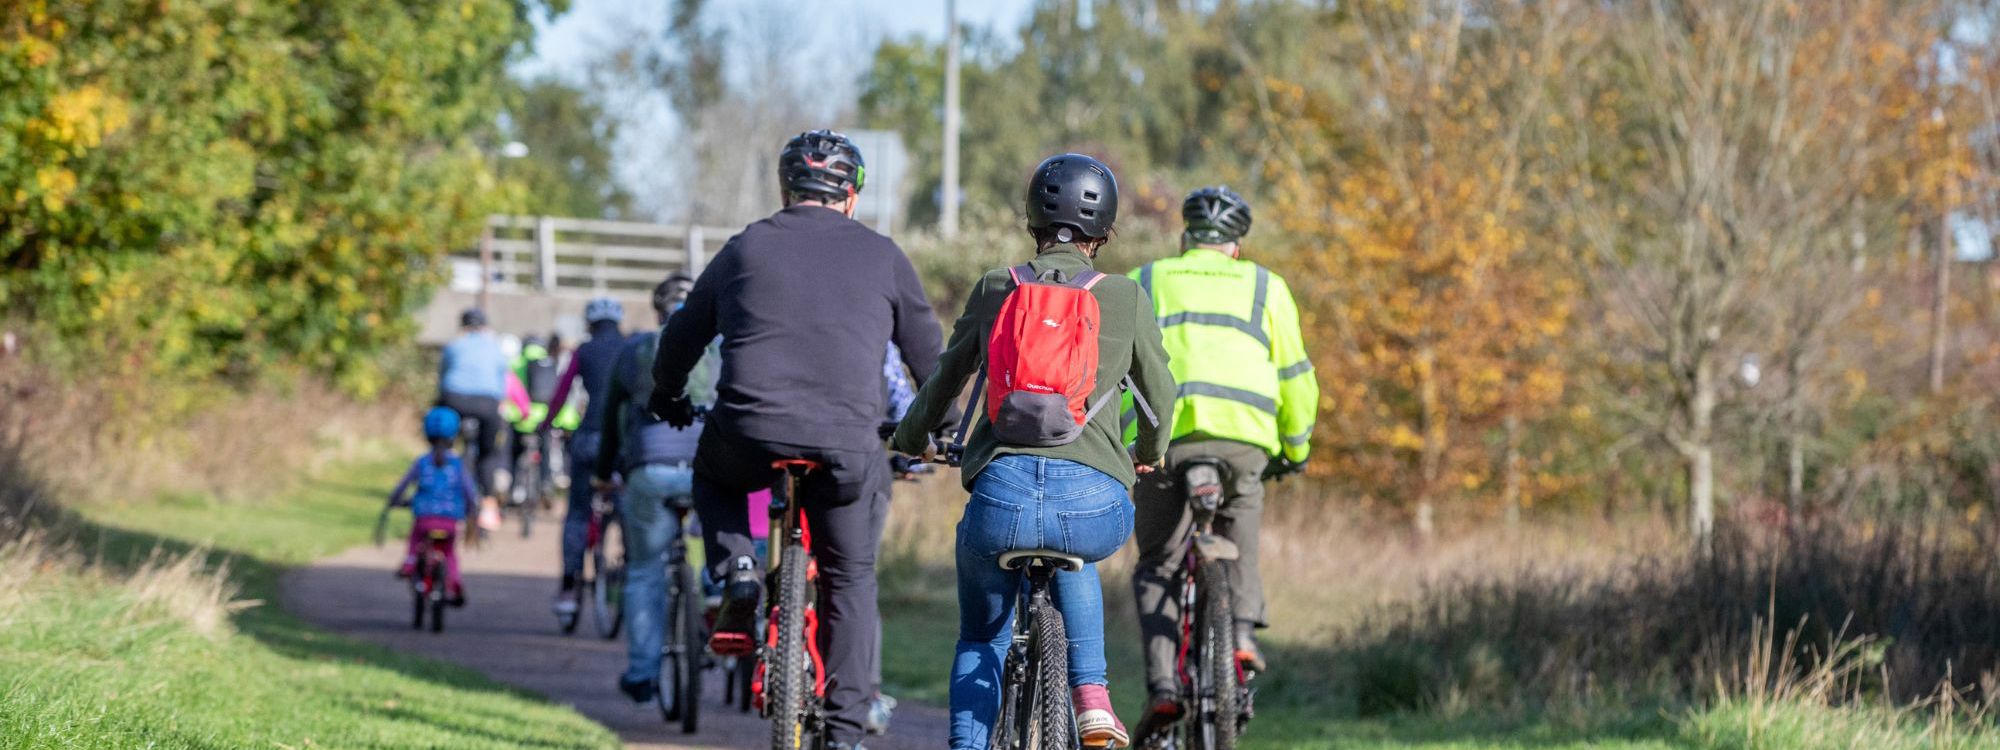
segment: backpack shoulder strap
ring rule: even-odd
[[[1009,275],[1014,284],[1018,286],[1037,281],[1038,277],[1031,264],[1024,263],[1009,269]]]
[[[1105,278],[1105,274],[1092,269],[1087,269],[1071,279],[1070,284],[1077,288],[1088,291]]]

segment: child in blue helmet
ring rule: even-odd
[[[423,425],[431,449],[417,458],[388,498],[392,505],[409,504],[414,517],[405,559],[398,573],[399,577],[412,577],[420,554],[425,550],[430,532],[438,530],[446,533],[447,588],[450,601],[454,606],[463,606],[465,598],[456,551],[457,528],[478,505],[478,488],[462,459],[452,449],[452,441],[459,435],[460,419],[456,411],[439,405],[426,413]]]

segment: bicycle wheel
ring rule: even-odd
[[[433,633],[442,632],[444,625],[444,614],[447,598],[444,592],[446,585],[446,565],[443,560],[434,558],[430,562],[430,571],[427,595],[430,612],[430,628]]]
[[[703,625],[703,598],[698,576],[692,567],[684,560],[675,566],[679,589],[676,600],[678,615],[674,630],[679,653],[676,666],[681,684],[677,692],[682,732],[690,734],[697,732],[702,685],[704,644],[707,640]]]
[[[783,549],[778,575],[775,616],[779,617],[776,642],[766,655],[766,705],[772,721],[771,750],[798,750],[815,746],[808,737],[807,700],[814,690],[808,674],[806,646],[804,642],[805,614],[807,590],[805,549],[797,539],[788,539]]]
[[[1050,601],[1037,608],[1030,629],[1030,652],[1033,663],[1028,675],[1028,692],[1031,697],[1033,709],[1027,717],[1032,723],[1023,734],[1023,750],[1073,750],[1074,719],[1069,692],[1066,631],[1060,611]]]
[[[412,629],[420,629],[424,626],[426,612],[428,605],[428,596],[427,587],[423,582],[423,577],[428,575],[428,571],[419,569],[412,585],[413,603],[414,601]]]
[[[1205,561],[1196,571],[1197,603],[1194,652],[1190,656],[1195,661],[1196,677],[1193,711],[1188,723],[1188,746],[1193,750],[1234,750],[1237,744],[1241,696],[1239,674],[1236,662],[1230,586],[1223,566]]]
[[[591,558],[596,564],[596,573],[592,581],[592,616],[597,631],[604,639],[615,639],[621,631],[624,601],[625,555],[621,524],[614,519],[606,519],[597,548],[593,552]]]

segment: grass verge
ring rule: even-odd
[[[64,545],[25,540],[0,551],[0,571],[35,571],[19,581],[0,581],[0,748],[616,748],[612,734],[568,709],[496,684],[472,672],[321,632],[265,603],[274,601],[281,570],[366,540],[379,504],[379,490],[394,481],[395,464],[369,463],[326,471],[279,499],[243,503],[190,493],[130,504],[87,504]]]
[[[1565,548],[1591,531],[1537,530],[1539,540],[1496,538],[1421,552],[1317,518],[1287,518],[1265,527],[1266,575],[1276,625],[1264,638],[1275,669],[1258,678],[1257,717],[1242,742],[1244,750],[1434,750],[1598,748],[1617,750],[2000,749],[1992,718],[1949,692],[1911,703],[1907,692],[1882,690],[1890,672],[1923,680],[1936,657],[1974,664],[1991,618],[1983,616],[1991,567],[1879,535],[1873,545],[1832,540],[1777,570],[1749,565],[1735,587],[1708,581],[1700,598],[1684,593],[1702,577],[1673,576],[1674,585],[1643,586],[1644,559],[1609,543]],[[885,687],[892,693],[943,705],[958,623],[951,544],[964,497],[952,476],[898,487],[883,556]],[[1110,676],[1120,714],[1131,726],[1139,717],[1141,669],[1128,551],[1102,564]],[[1895,642],[1893,632],[1865,627],[1884,609],[1930,614],[1949,601],[1971,654]],[[1834,606],[1855,615],[1850,625],[1884,637],[1843,646],[1838,637],[1810,628],[1785,636],[1755,622],[1823,623]],[[1692,648],[1695,625],[1738,621],[1745,638],[1708,639],[1709,648]],[[1835,598],[1811,583],[1831,577],[1858,582],[1838,589],[1874,593]],[[1927,618],[1906,614],[1903,634],[1940,632]],[[1680,690],[1658,691],[1659,672],[1678,676]],[[1929,609],[1912,607],[1919,592],[1936,593]],[[1870,562],[1930,560],[1934,568]],[[1535,583],[1569,580],[1553,594]],[[2000,685],[1989,671],[1969,678]],[[1794,606],[1796,600],[1813,600],[1826,608]],[[1842,574],[1857,565],[1876,574]]]

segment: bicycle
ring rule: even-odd
[[[444,613],[447,603],[448,562],[446,558],[446,551],[450,543],[451,533],[440,529],[432,529],[426,536],[426,550],[419,560],[417,569],[412,577],[412,586],[414,605],[412,629],[423,629],[427,610],[430,618],[430,628],[432,632],[442,632],[444,625]]]
[[[1256,675],[1236,657],[1232,595],[1224,563],[1235,561],[1241,555],[1235,543],[1213,533],[1214,521],[1224,498],[1223,483],[1229,467],[1219,458],[1197,457],[1184,461],[1180,472],[1194,521],[1184,548],[1178,579],[1181,583],[1180,640],[1176,670],[1189,710],[1161,737],[1147,743],[1156,748],[1186,747],[1190,750],[1233,750],[1241,733],[1252,716],[1254,692],[1249,682]]]
[[[615,500],[609,492],[599,491],[591,495],[591,515],[587,526],[582,568],[579,572],[578,583],[571,594],[575,599],[577,608],[574,614],[557,614],[558,623],[565,634],[573,633],[579,625],[587,603],[596,632],[604,639],[616,639],[622,628],[626,555],[622,527],[617,516]]]
[[[1028,549],[1002,553],[997,562],[1001,568],[1022,573],[1027,584],[1018,595],[1013,639],[1003,666],[1001,712],[995,724],[992,746],[998,750],[1071,750],[1076,747],[1076,731],[1068,677],[1067,638],[1063,618],[1052,599],[1051,586],[1057,571],[1081,571],[1086,563],[1082,558],[1047,549]]]
[[[811,555],[811,531],[796,491],[799,479],[822,468],[817,462],[800,459],[784,459],[772,462],[772,467],[783,473],[784,492],[773,491],[770,509],[772,548],[767,565],[775,582],[767,609],[766,636],[758,655],[750,692],[761,716],[772,720],[772,750],[796,750],[819,747],[824,730],[825,665],[818,646],[818,619],[815,598],[819,570]]]
[[[517,432],[515,438],[522,442],[522,450],[510,473],[512,478],[507,505],[520,519],[522,539],[530,538],[538,509],[545,504],[545,456],[539,432]]]
[[[666,566],[668,629],[663,644],[660,686],[654,694],[663,719],[667,723],[679,722],[684,734],[697,732],[702,675],[705,668],[706,621],[705,596],[699,575],[689,561],[686,536],[683,532],[670,541],[666,556]],[[692,511],[691,498],[682,498],[672,506],[679,522],[676,527],[685,531]]]

